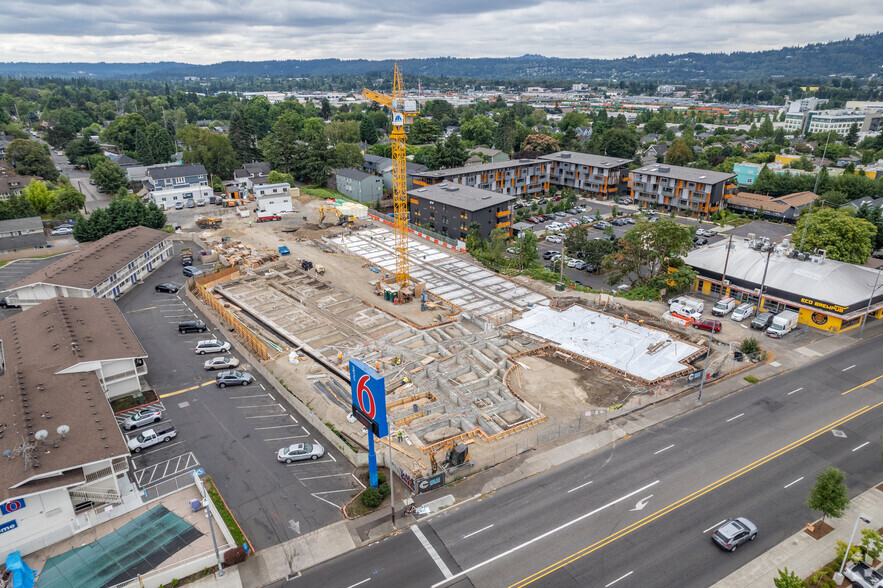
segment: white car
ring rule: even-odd
[[[294,461],[307,460],[316,460],[324,455],[324,448],[320,445],[316,443],[312,444],[308,443],[297,443],[289,446],[281,448],[277,453],[277,460],[286,463],[290,463]]]
[[[230,343],[215,339],[211,340],[200,340],[194,350],[196,354],[203,355],[207,353],[221,353],[229,351],[231,347]]]
[[[562,242],[562,238],[556,235],[552,235],[546,238],[547,242],[555,244],[561,244]]]

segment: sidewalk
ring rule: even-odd
[[[429,515],[401,518],[406,494],[404,485],[396,484],[396,526],[392,524],[388,507],[354,520],[343,521],[262,551],[237,567],[241,584],[232,584],[233,577],[225,577],[223,585],[211,576],[194,584],[203,588],[242,586],[249,588],[265,586],[396,532],[442,509],[489,493],[525,478],[586,455],[617,440],[695,409],[697,393],[693,390],[630,414],[628,419],[620,418],[611,420],[609,429],[588,436],[560,440],[468,477],[453,485],[432,493],[414,497],[416,505],[429,508]],[[792,539],[761,556],[725,580],[724,586],[755,585],[749,579],[763,578],[762,582],[771,584],[777,568],[786,564],[800,575],[808,575],[832,559],[834,542],[841,537],[841,527],[849,526],[848,535],[855,520],[852,508],[860,509],[874,521],[883,522],[883,491],[872,489],[854,499],[852,507],[832,533],[817,542],[803,533],[808,541]],[[750,374],[764,380],[813,362],[818,356],[812,353],[791,353],[770,363],[760,364],[750,370]],[[712,402],[751,386],[742,379],[743,373],[717,381],[703,389],[703,404]],[[825,355],[845,349],[859,342],[856,335],[825,336],[801,347]],[[875,321],[866,328],[865,340],[883,334],[883,321]]]
[[[836,541],[848,542],[858,516],[862,515],[872,520],[870,525],[860,524],[855,536],[860,540],[860,530],[867,528],[879,529],[883,524],[883,483],[853,498],[848,509],[841,519],[825,519],[835,529],[817,541],[802,530],[745,565],[713,586],[723,588],[740,588],[746,586],[771,586],[774,578],[778,577],[778,570],[786,567],[800,578],[806,578],[835,558]]]

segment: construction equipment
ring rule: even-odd
[[[396,63],[394,70],[393,89],[392,97],[363,88],[363,95],[368,99],[388,107],[392,110],[392,131],[390,135],[393,164],[393,189],[395,232],[396,281],[401,288],[407,285],[409,280],[408,213],[406,167],[406,135],[405,126],[412,124],[414,118],[418,113],[416,100],[411,99],[405,100],[403,96],[403,83],[401,73]]]
[[[440,449],[430,454],[431,469],[433,474],[437,473],[439,465],[434,456],[441,451],[447,449],[446,458],[441,462],[441,467],[446,470],[453,468],[457,468],[466,464],[469,459],[469,449],[467,445],[462,443],[449,443]]]
[[[320,216],[318,224],[320,228],[325,228],[324,223],[326,213],[331,213],[337,216],[337,225],[345,225],[353,223],[357,220],[355,216],[349,215],[344,215],[338,208],[331,206],[320,206]]]
[[[197,226],[202,229],[216,229],[220,227],[222,223],[222,218],[212,217],[205,218],[199,218],[195,221]]]

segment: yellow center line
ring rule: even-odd
[[[135,313],[144,311],[149,310],[155,309],[158,307],[154,306],[151,306],[153,307],[147,307],[145,308],[128,311],[127,314]]]
[[[866,406],[821,428],[790,444],[775,451],[703,488],[696,491],[621,530],[616,532],[577,552],[511,585],[510,588],[525,586],[558,570],[659,518],[687,504],[766,463],[818,437],[834,428],[883,405],[883,401],[871,406]]]
[[[857,386],[853,388],[842,393],[841,395],[845,395],[855,390],[860,388],[865,387],[876,382],[882,378],[883,378],[883,375],[882,375],[875,378]]]
[[[176,391],[164,394],[159,395],[159,398],[165,398],[177,395],[203,387],[208,385],[214,383],[213,379],[212,381],[207,382]]]

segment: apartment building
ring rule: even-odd
[[[130,289],[140,280],[167,261],[172,254],[171,234],[142,226],[138,226],[108,235],[94,242],[81,244],[76,251],[14,284],[7,290],[9,301],[27,308],[56,297],[87,298],[117,298]]]
[[[734,174],[677,166],[654,164],[632,170],[630,182],[632,198],[640,207],[658,207],[667,211],[676,210],[683,213],[694,214],[709,214],[722,208],[724,200],[736,192]]]
[[[47,241],[41,217],[32,217],[4,220],[0,222],[0,252],[5,252],[13,250],[46,247]]]
[[[476,222],[481,228],[482,238],[488,239],[495,228],[504,228],[511,237],[512,216],[512,206],[517,197],[452,182],[447,181],[417,188],[409,192],[409,222],[414,225],[424,226],[442,235],[465,241],[471,224]]]
[[[455,183],[483,190],[488,190],[512,197],[525,198],[540,194],[549,189],[549,177],[550,161],[539,159],[522,159],[502,162],[423,172],[414,174],[414,186],[427,186],[444,182]]]
[[[783,129],[787,132],[794,131],[804,134],[812,134],[833,131],[841,135],[846,135],[853,124],[857,124],[859,132],[879,129],[880,113],[867,113],[849,110],[829,110],[823,111],[811,110],[802,112],[787,112]]]
[[[628,193],[629,164],[632,160],[566,151],[540,156],[539,160],[550,161],[549,176],[549,184],[572,189],[580,194],[585,194],[597,199],[613,199]]]
[[[0,561],[13,550],[28,554],[68,538],[95,525],[142,506],[140,489],[127,477],[129,452],[107,398],[139,392],[147,371],[145,351],[112,300],[56,298],[0,321],[0,356],[4,370],[0,371],[0,412],[7,417],[0,427],[9,454],[0,461]]]

